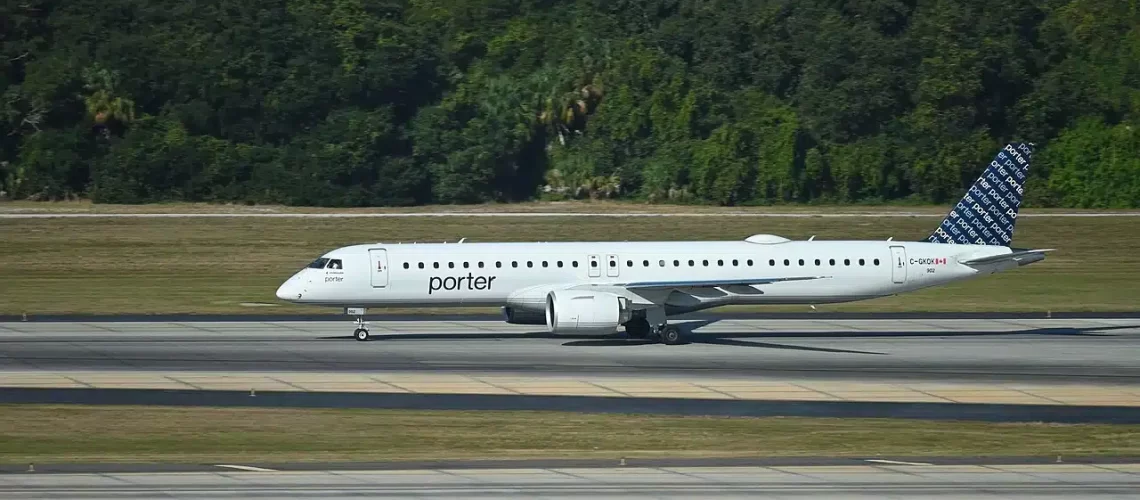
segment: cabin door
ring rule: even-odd
[[[905,248],[901,246],[891,246],[890,248],[892,256],[892,277],[894,283],[906,283],[907,272]]]
[[[369,252],[371,264],[370,269],[371,283],[374,288],[383,288],[388,286],[389,276],[386,249],[370,249]]]

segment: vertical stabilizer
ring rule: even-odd
[[[1032,144],[1022,143],[1010,143],[1003,148],[942,222],[926,240],[935,243],[1010,246],[1032,154]]]

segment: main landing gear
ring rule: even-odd
[[[667,345],[680,345],[686,343],[685,335],[678,326],[666,324],[663,312],[655,314],[655,311],[647,311],[645,316],[638,316],[625,323],[626,331],[629,338],[659,341]]]

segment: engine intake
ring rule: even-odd
[[[568,290],[554,290],[547,295],[546,316],[546,323],[550,331],[555,334],[572,334],[605,335],[615,332],[618,326],[629,321],[632,313],[629,307],[628,299],[611,293]]]

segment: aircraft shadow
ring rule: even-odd
[[[837,353],[876,355],[887,355],[887,353],[832,348],[799,346],[760,341],[755,339],[819,339],[898,338],[934,338],[1012,336],[1058,336],[1115,337],[1113,333],[1100,333],[1123,329],[1134,329],[1140,327],[1135,325],[1074,328],[1039,328],[1009,331],[930,331],[920,332],[872,331],[786,332],[715,332],[703,333],[695,331],[718,321],[714,319],[673,323],[688,333],[686,341],[691,344],[700,344]],[[541,339],[564,340],[563,347],[634,347],[659,343],[654,341],[628,338],[624,332],[601,337],[581,335],[554,335],[548,332],[526,332],[522,333],[471,333],[373,334],[374,340],[508,340]],[[319,340],[338,340],[353,339],[351,335],[320,337]]]

